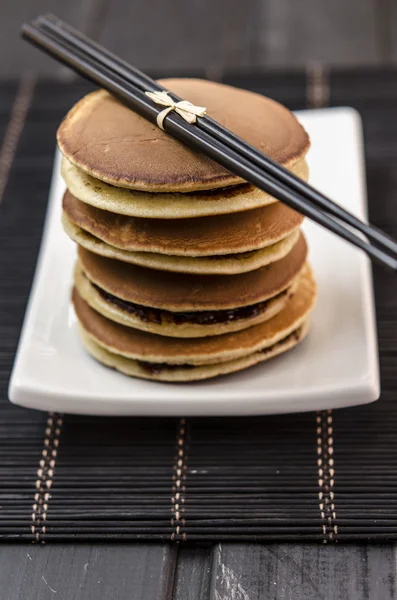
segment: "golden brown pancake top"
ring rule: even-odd
[[[70,220],[78,226],[111,246],[129,251],[143,251],[182,256],[208,256],[220,254],[232,254],[253,250],[275,243],[297,229],[304,219],[301,215],[279,202],[265,207],[239,213],[191,219],[147,219],[124,216],[102,210],[82,202],[66,191],[63,200],[63,208]]]
[[[82,269],[91,281],[114,296],[137,304],[176,311],[223,309],[249,305],[271,298],[287,288],[303,267],[307,256],[307,245],[302,233],[297,243],[286,257],[257,270],[236,275],[194,275],[157,271],[99,256],[79,246],[78,253]]]
[[[156,192],[178,191],[183,192],[228,186],[241,183],[241,179],[201,153],[192,150],[118,101],[104,90],[99,90],[86,96],[73,107],[59,127],[57,139],[61,151],[73,164],[96,178],[117,186]],[[309,146],[309,138],[292,113],[280,104],[261,95],[218,83],[195,79],[167,79],[159,82],[182,98],[200,106],[206,106],[209,115],[248,142],[285,166],[290,166],[303,157]]]
[[[284,310],[268,321],[238,332],[201,338],[170,338],[130,328],[112,321],[99,314],[88,305],[74,288],[72,297],[77,316],[84,329],[100,343],[109,348],[121,354],[168,362],[179,359],[214,357],[236,351],[240,354],[244,354],[246,349],[255,349],[259,346],[264,347],[268,344],[274,343],[274,339],[281,332],[289,332],[300,325],[302,320],[307,317],[308,312],[312,310],[316,294],[316,287],[311,273],[308,268],[303,276],[297,291]]]

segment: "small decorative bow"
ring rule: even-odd
[[[151,92],[146,91],[145,94],[152,99],[155,103],[167,107],[157,115],[157,125],[164,131],[163,123],[166,116],[174,109],[184,120],[191,124],[196,122],[198,116],[203,116],[207,113],[205,107],[196,106],[189,102],[184,100],[176,102],[169,96],[168,92],[159,91]]]

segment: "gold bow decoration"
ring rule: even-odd
[[[165,118],[170,112],[174,110],[186,121],[191,124],[196,123],[197,119],[197,116],[203,116],[207,113],[205,107],[196,106],[189,102],[184,100],[176,102],[169,96],[168,92],[162,91],[150,92],[146,91],[145,94],[157,104],[167,107],[157,115],[157,124],[163,131],[164,129],[163,123]]]

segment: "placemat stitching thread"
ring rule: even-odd
[[[329,533],[329,539],[333,540],[338,533],[338,528],[335,522],[336,518],[334,486],[335,478],[334,462],[333,431],[333,415],[332,410],[327,410],[327,429],[325,437],[326,437],[328,463],[327,463],[329,490],[328,524],[331,529]]]
[[[306,70],[306,103],[309,108],[323,108],[328,106],[330,94],[329,76],[329,72],[326,66],[317,62],[312,62],[307,65]]]
[[[63,420],[62,416],[53,413],[49,413],[46,424],[44,444],[39,465],[37,472],[36,489],[33,506],[31,531],[33,536],[33,542],[38,542],[43,541],[42,537],[46,532],[46,527],[45,523],[47,519],[48,505],[51,496],[50,492],[53,482],[55,468]]]
[[[181,418],[178,423],[178,427],[176,451],[175,464],[173,468],[175,472],[173,476],[174,485],[172,486],[171,509],[172,513],[171,524],[176,529],[171,535],[171,541],[186,541],[188,535],[185,531],[181,533],[181,528],[186,526],[186,519],[180,517],[185,510],[184,503],[185,505],[186,484],[185,486],[187,466],[187,451],[186,440],[187,422],[185,418]]]
[[[322,521],[322,532],[324,537],[323,542],[334,541],[339,529],[335,523],[336,517],[336,512],[334,498],[334,479],[335,473],[334,466],[333,429],[333,421],[332,410],[317,412],[316,421],[317,427],[316,431],[317,435],[317,456],[318,476],[319,494],[318,492],[320,514]]]
[[[317,442],[317,451],[318,481],[319,491],[318,493],[320,514],[322,521],[322,530],[324,537],[324,542],[326,542],[326,535],[327,531],[326,526],[326,521],[324,509],[324,503],[323,480],[324,473],[323,464],[323,452],[322,437],[323,423],[322,412],[317,413],[316,420],[317,428],[316,426]]]
[[[0,151],[0,202],[2,201],[15,155],[18,143],[25,125],[27,115],[33,96],[36,81],[36,77],[30,74],[26,74],[21,77],[16,96],[11,110],[11,114]]]

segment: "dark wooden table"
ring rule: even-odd
[[[217,544],[199,547],[165,544],[78,543],[41,545],[4,543],[0,547],[0,600],[45,600],[54,598],[58,600],[130,600],[179,599],[244,600],[263,599],[319,600],[372,599],[389,600],[397,597],[396,572],[396,546],[392,544],[329,545],[313,544]],[[57,103],[71,104],[74,99],[66,86],[24,78],[19,82],[11,83],[0,87],[0,205],[7,195],[24,192],[23,183],[15,178],[15,164],[42,173],[36,180],[44,199],[49,188],[47,179],[53,157],[56,109]],[[383,170],[384,163],[397,165],[397,137],[392,116],[396,116],[397,92],[395,72],[373,73],[368,85],[368,74],[347,72],[331,75],[331,99],[334,104],[353,104],[347,90],[356,90],[356,105],[364,116],[366,138],[372,143],[367,147],[369,195],[372,207],[383,199],[371,197],[372,185],[384,180],[384,193],[391,193],[392,170]],[[303,108],[308,99],[327,98],[327,82],[317,81],[321,92],[316,95],[302,76],[273,74],[266,77],[266,86],[262,85],[260,75],[245,80],[232,76],[229,81],[265,92],[280,99],[293,108]],[[28,294],[35,258],[33,252],[24,290],[24,303]],[[378,224],[395,234],[396,213],[387,222]],[[32,231],[33,248],[38,249],[41,231]],[[1,366],[3,372],[10,367],[11,355],[6,354]],[[32,110],[34,114],[33,124],[25,128],[26,116]],[[379,102],[383,99],[385,109],[379,112]],[[18,319],[22,319],[24,306],[22,302]],[[387,276],[377,270],[374,278]],[[38,210],[44,211],[45,203],[43,199]],[[49,86],[52,90],[51,103],[48,98]]]
[[[66,71],[50,59],[19,40],[17,34],[21,22],[49,10],[82,30],[141,68],[152,69],[166,73],[171,71],[186,72],[204,68],[210,78],[217,78],[222,71],[230,69],[249,70],[273,67],[304,67],[309,61],[320,61],[333,66],[388,65],[397,63],[397,4],[392,0],[335,0],[304,0],[304,4],[291,0],[200,0],[194,3],[175,0],[167,3],[162,0],[118,0],[114,2],[110,0],[3,0],[0,7],[1,15],[0,55],[8,58],[0,62],[0,76],[18,76],[27,65],[43,76]]]
[[[397,598],[396,583],[396,547],[392,544],[329,546],[306,544],[223,544],[199,548],[152,544],[59,544],[36,546],[7,544],[0,546],[0,587],[2,600],[170,600],[298,600],[390,600]]]

